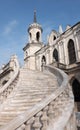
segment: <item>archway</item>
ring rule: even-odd
[[[77,110],[80,111],[80,85],[79,81],[75,78],[72,83],[72,89],[74,96],[74,101],[76,102],[77,106]]]
[[[58,53],[57,49],[54,49],[53,54],[53,58],[56,59],[54,60],[58,62],[59,60]]]
[[[74,79],[72,83],[72,88],[74,96],[74,99],[76,102],[80,102],[80,84],[78,80],[76,79]]]
[[[56,36],[54,34],[53,39],[54,40],[56,40]]]
[[[71,38],[68,43],[68,52],[69,60],[69,64],[72,64],[76,62],[76,58],[75,49],[74,42]]]
[[[43,54],[41,62],[42,72],[44,69],[44,65],[46,65],[46,58]]]

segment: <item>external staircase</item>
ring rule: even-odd
[[[20,71],[19,77],[15,83],[15,87],[8,97],[7,98],[0,107],[0,126],[3,126],[16,117],[20,114],[24,113],[25,111],[30,109],[31,108],[39,102],[40,102],[44,99],[51,95],[51,94],[55,92],[56,89],[58,89],[59,85],[57,81],[57,80],[56,76],[51,74],[50,72],[46,71],[44,73],[36,71],[32,71],[25,68],[21,68]]]
[[[20,69],[19,64],[17,59],[15,55],[12,60],[10,68],[11,67],[12,67],[14,71],[13,72],[10,79],[9,80],[0,90],[0,130],[59,130],[76,130],[76,125],[74,109],[74,100],[71,88],[69,84],[68,83],[68,76],[62,71],[54,67],[50,66],[45,66],[45,71],[41,72],[36,71],[32,71],[25,68],[21,68]]]

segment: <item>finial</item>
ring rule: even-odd
[[[34,23],[38,22],[37,21],[36,16],[36,10],[34,10]]]
[[[67,25],[66,30],[70,29],[72,27],[69,25]]]
[[[59,26],[59,33],[62,34],[63,32],[62,26],[60,24]]]

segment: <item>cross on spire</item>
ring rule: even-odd
[[[34,10],[34,23],[37,23],[36,14],[36,10]]]

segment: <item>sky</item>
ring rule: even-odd
[[[0,0],[0,67],[4,64],[5,64],[9,61],[11,56],[15,54],[17,55],[21,66],[22,64],[23,66],[23,61],[24,57],[23,48],[28,42],[28,34],[27,30],[30,24],[34,22],[33,21],[34,10],[36,10],[37,16],[37,22],[42,25],[43,31],[42,38],[44,43],[48,42],[47,41],[47,37],[50,33],[53,29],[54,30],[58,31],[59,25],[62,25],[63,30],[65,31],[67,25],[71,25],[72,26],[78,22],[80,21],[80,0]]]

